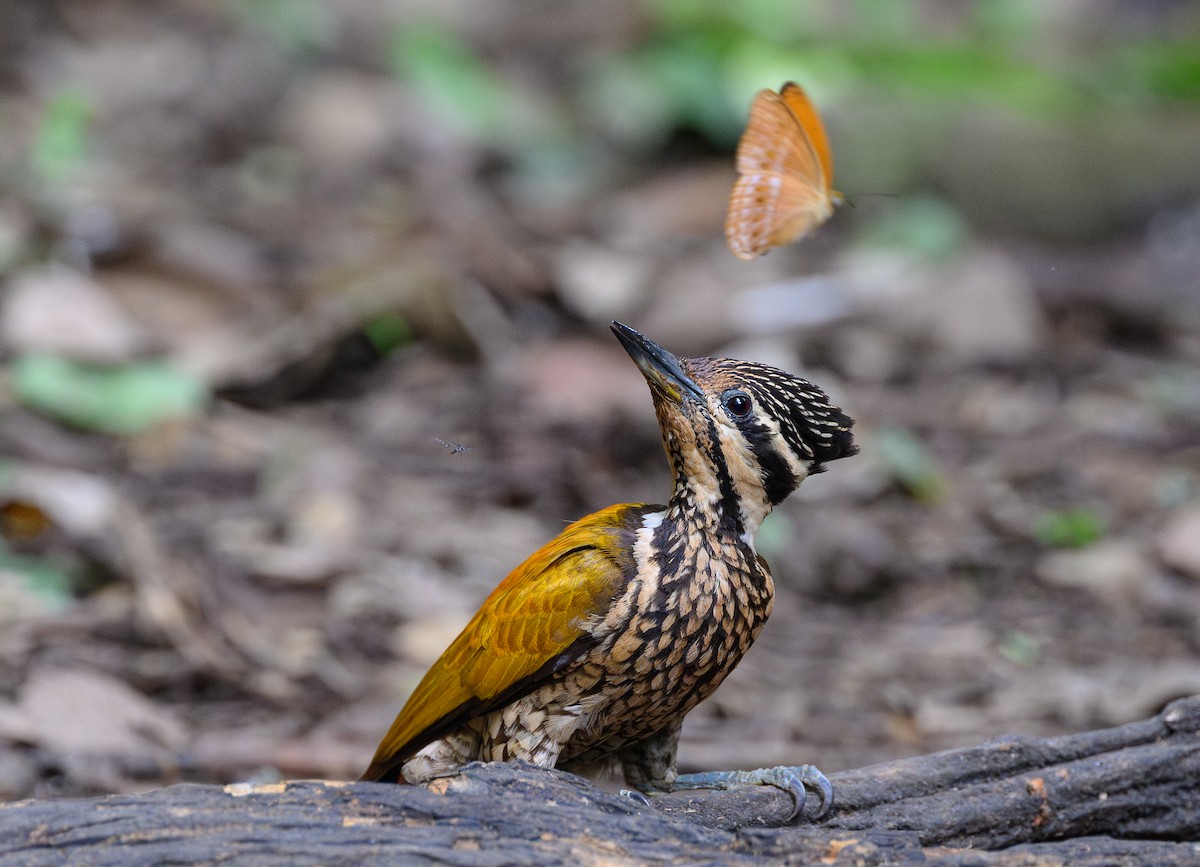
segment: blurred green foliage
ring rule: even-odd
[[[199,412],[207,398],[205,387],[195,378],[164,362],[148,361],[110,366],[91,365],[48,354],[30,353],[13,358],[10,368],[11,382],[17,398],[31,408],[51,417],[85,429],[117,434],[139,433],[163,422],[193,415]]]
[[[482,60],[460,36],[446,28],[431,23],[398,28],[391,39],[388,63],[393,75],[411,86],[429,109],[458,135],[486,143],[515,155],[561,144],[566,132],[552,106],[507,79]]]
[[[1040,647],[1035,639],[1027,633],[1018,629],[1012,629],[1007,631],[1000,636],[996,646],[997,652],[1008,661],[1020,667],[1030,667],[1036,664],[1040,658]]]
[[[899,0],[852,0],[836,5],[820,0],[643,0],[643,27],[634,40],[564,57],[565,93],[546,86],[544,92],[474,46],[467,28],[455,28],[452,16],[399,26],[384,39],[384,63],[451,132],[486,144],[507,156],[513,174],[538,177],[537,193],[550,196],[582,183],[611,144],[644,149],[659,147],[680,129],[695,131],[716,147],[732,148],[742,130],[750,100],[758,89],[797,79],[824,108],[848,94],[867,94],[874,101],[936,104],[942,111],[920,120],[935,131],[924,139],[878,138],[857,163],[879,166],[887,157],[899,162],[937,140],[946,106],[999,105],[1055,124],[1094,112],[1110,112],[1140,130],[1156,129],[1137,120],[1165,107],[1200,106],[1200,34],[1108,25],[1083,38],[1067,39],[1051,5],[1032,0],[985,0],[947,5],[934,18],[931,4]],[[160,364],[98,369],[47,356],[13,358],[12,374],[22,401],[52,416],[90,429],[129,432],[193,410],[204,398],[204,388]],[[52,204],[93,154],[93,107],[84,86],[65,86],[47,98],[26,157],[36,194]],[[342,18],[330,0],[222,0],[221,10],[234,23],[264,35],[285,55],[304,57],[335,49]],[[969,240],[968,224],[962,214],[939,199],[913,197],[875,211],[859,240],[918,252],[931,260],[950,257]],[[287,147],[266,143],[247,153],[236,179],[253,200],[279,206],[293,199],[304,178],[299,156]],[[909,433],[882,432],[881,442],[895,478],[917,498],[936,498],[941,480],[934,462]],[[365,324],[367,336],[382,353],[410,340],[406,324],[384,317]],[[878,188],[895,190],[914,177],[897,171]],[[19,261],[0,241],[0,268]],[[1163,389],[1168,398],[1190,395],[1186,388]],[[1144,14],[1143,22],[1167,21],[1167,14]]]
[[[792,80],[803,85],[831,125],[838,188],[854,196],[865,190],[899,192],[936,186],[972,224],[1069,239],[1098,238],[1153,202],[1192,194],[1199,183],[1190,146],[1195,127],[1188,115],[1200,106],[1200,25],[1178,9],[1123,9],[1112,20],[1092,21],[1087,10],[1025,0],[978,0],[948,5],[915,0],[738,0],[641,0],[635,24],[610,40],[565,51],[551,78],[532,74],[492,37],[479,37],[448,15],[436,22],[398,24],[389,45],[388,67],[443,124],[447,142],[463,136],[505,157],[506,180],[530,201],[561,201],[586,194],[636,165],[628,151],[656,158],[673,143],[683,155],[697,146],[732,151],[756,91]],[[952,226],[925,210],[921,245],[953,247]]]
[[[43,183],[55,186],[64,184],[73,179],[78,168],[84,163],[90,147],[89,132],[92,110],[82,89],[75,87],[66,87],[47,100],[29,155],[30,166],[37,179]]]
[[[1068,509],[1047,511],[1040,516],[1035,527],[1035,534],[1041,543],[1048,546],[1067,548],[1081,548],[1093,544],[1103,536],[1106,529],[1106,523],[1101,515],[1093,509],[1081,507]]]
[[[930,16],[930,4],[895,0],[859,0],[837,5],[811,0],[750,0],[731,5],[717,0],[655,0],[649,4],[655,26],[641,51],[668,52],[679,44],[711,55],[707,63],[732,85],[740,107],[756,89],[796,78],[819,95],[822,88],[860,87],[912,94],[938,100],[982,100],[1048,116],[1057,111],[1109,105],[1134,95],[1144,99],[1200,101],[1200,34],[1186,34],[1169,43],[1150,31],[1135,37],[1113,27],[1114,42],[1106,45],[1101,31],[1093,43],[1063,44],[1062,33],[1053,26],[1055,10],[1036,0],[979,0],[947,8],[937,21]]]
[[[274,42],[283,53],[292,56],[308,55],[330,44],[336,32],[336,14],[326,0],[224,0],[224,6],[228,13],[246,25],[263,33]]]
[[[1176,44],[1149,41],[1120,46],[1114,53],[1110,77],[1116,94],[1134,100],[1154,98],[1180,102],[1200,103],[1200,39],[1193,38]]]
[[[878,210],[876,218],[865,225],[857,240],[862,245],[903,250],[932,261],[943,261],[951,258],[965,247],[971,237],[971,229],[967,222],[949,202],[930,196],[915,195],[888,204]]]
[[[368,341],[379,355],[383,356],[413,341],[413,332],[407,321],[398,313],[392,312],[386,312],[374,316],[364,324],[363,329]]]
[[[504,134],[505,115],[514,98],[503,79],[472,53],[468,45],[454,33],[433,25],[399,28],[392,41],[388,63],[396,78],[410,82],[428,104],[455,132],[485,141],[495,141]]]
[[[937,103],[1001,105],[1048,121],[1137,103],[1174,102],[1200,103],[1200,38],[1193,33],[1168,43],[1151,32],[1133,38],[1115,29],[1109,44],[1101,34],[1092,45],[1067,42],[1053,25],[1055,11],[1033,0],[985,0],[957,5],[934,21],[928,4],[895,0],[853,0],[842,5],[806,0],[646,0],[647,26],[640,42],[613,52],[582,55],[576,62],[572,87],[591,124],[625,145],[658,146],[672,129],[691,128],[725,149],[737,142],[753,92],[795,79],[809,90],[819,106],[852,89]],[[505,79],[452,30],[432,26],[401,28],[392,44],[392,72],[413,82],[431,104],[483,140],[496,141],[502,128],[531,142],[544,135],[544,128],[510,121],[527,113],[520,85]]]
[[[7,575],[16,577],[24,589],[37,598],[40,607],[52,612],[60,612],[66,609],[72,596],[73,580],[67,571],[49,559],[11,553],[0,537],[0,577]]]
[[[895,481],[914,498],[925,503],[937,502],[944,495],[945,481],[935,458],[922,441],[910,431],[893,427],[883,427],[874,431],[870,438],[873,445],[873,450]]]

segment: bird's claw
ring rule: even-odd
[[[770,785],[788,792],[793,800],[793,811],[789,817],[789,821],[799,815],[804,807],[810,790],[819,796],[820,802],[814,814],[814,818],[820,818],[826,815],[832,807],[834,789],[824,774],[811,764],[801,766],[779,766],[745,772],[751,780],[761,785]]]
[[[619,795],[629,799],[641,806],[650,806],[650,801],[645,794],[637,790],[621,789]]]
[[[769,785],[787,792],[792,800],[793,808],[788,818],[788,822],[800,814],[804,807],[810,790],[819,796],[820,803],[812,817],[820,818],[828,814],[833,802],[833,787],[823,773],[813,765],[779,766],[746,771],[720,771],[681,775],[676,779],[672,789],[720,788],[725,789],[748,785]]]

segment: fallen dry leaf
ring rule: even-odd
[[[101,672],[79,669],[40,668],[33,671],[22,688],[16,711],[26,722],[37,745],[52,751],[67,754],[134,756],[182,747],[188,737],[185,728],[175,716],[123,683]]]

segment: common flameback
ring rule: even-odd
[[[523,760],[542,767],[591,772],[621,771],[627,784],[643,792],[767,783],[791,792],[797,813],[804,803],[806,786],[819,793],[821,814],[831,805],[832,787],[814,766],[677,775],[676,752],[682,718],[719,686],[755,640],[772,610],[773,584],[766,562],[754,551],[754,534],[767,514],[810,475],[822,471],[826,462],[856,453],[851,420],[811,383],[766,365],[724,358],[678,358],[629,327],[613,322],[613,331],[647,379],[675,483],[667,505],[617,504],[576,521],[507,576],[417,686],[382,741],[363,779],[419,783],[451,774],[468,762]]]

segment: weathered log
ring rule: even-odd
[[[231,860],[252,864],[408,863],[426,861],[462,865],[593,863],[761,864],[778,863],[1001,865],[1200,864],[1200,722],[1200,696],[1175,702],[1154,719],[1110,729],[1050,739],[1004,738],[983,745],[832,775],[836,806],[826,819],[783,826],[789,796],[770,787],[664,796],[647,805],[598,789],[577,776],[516,765],[472,765],[457,776],[424,787],[305,781],[259,786],[179,785],[138,795],[0,804],[0,860],[4,865],[200,863]]]

